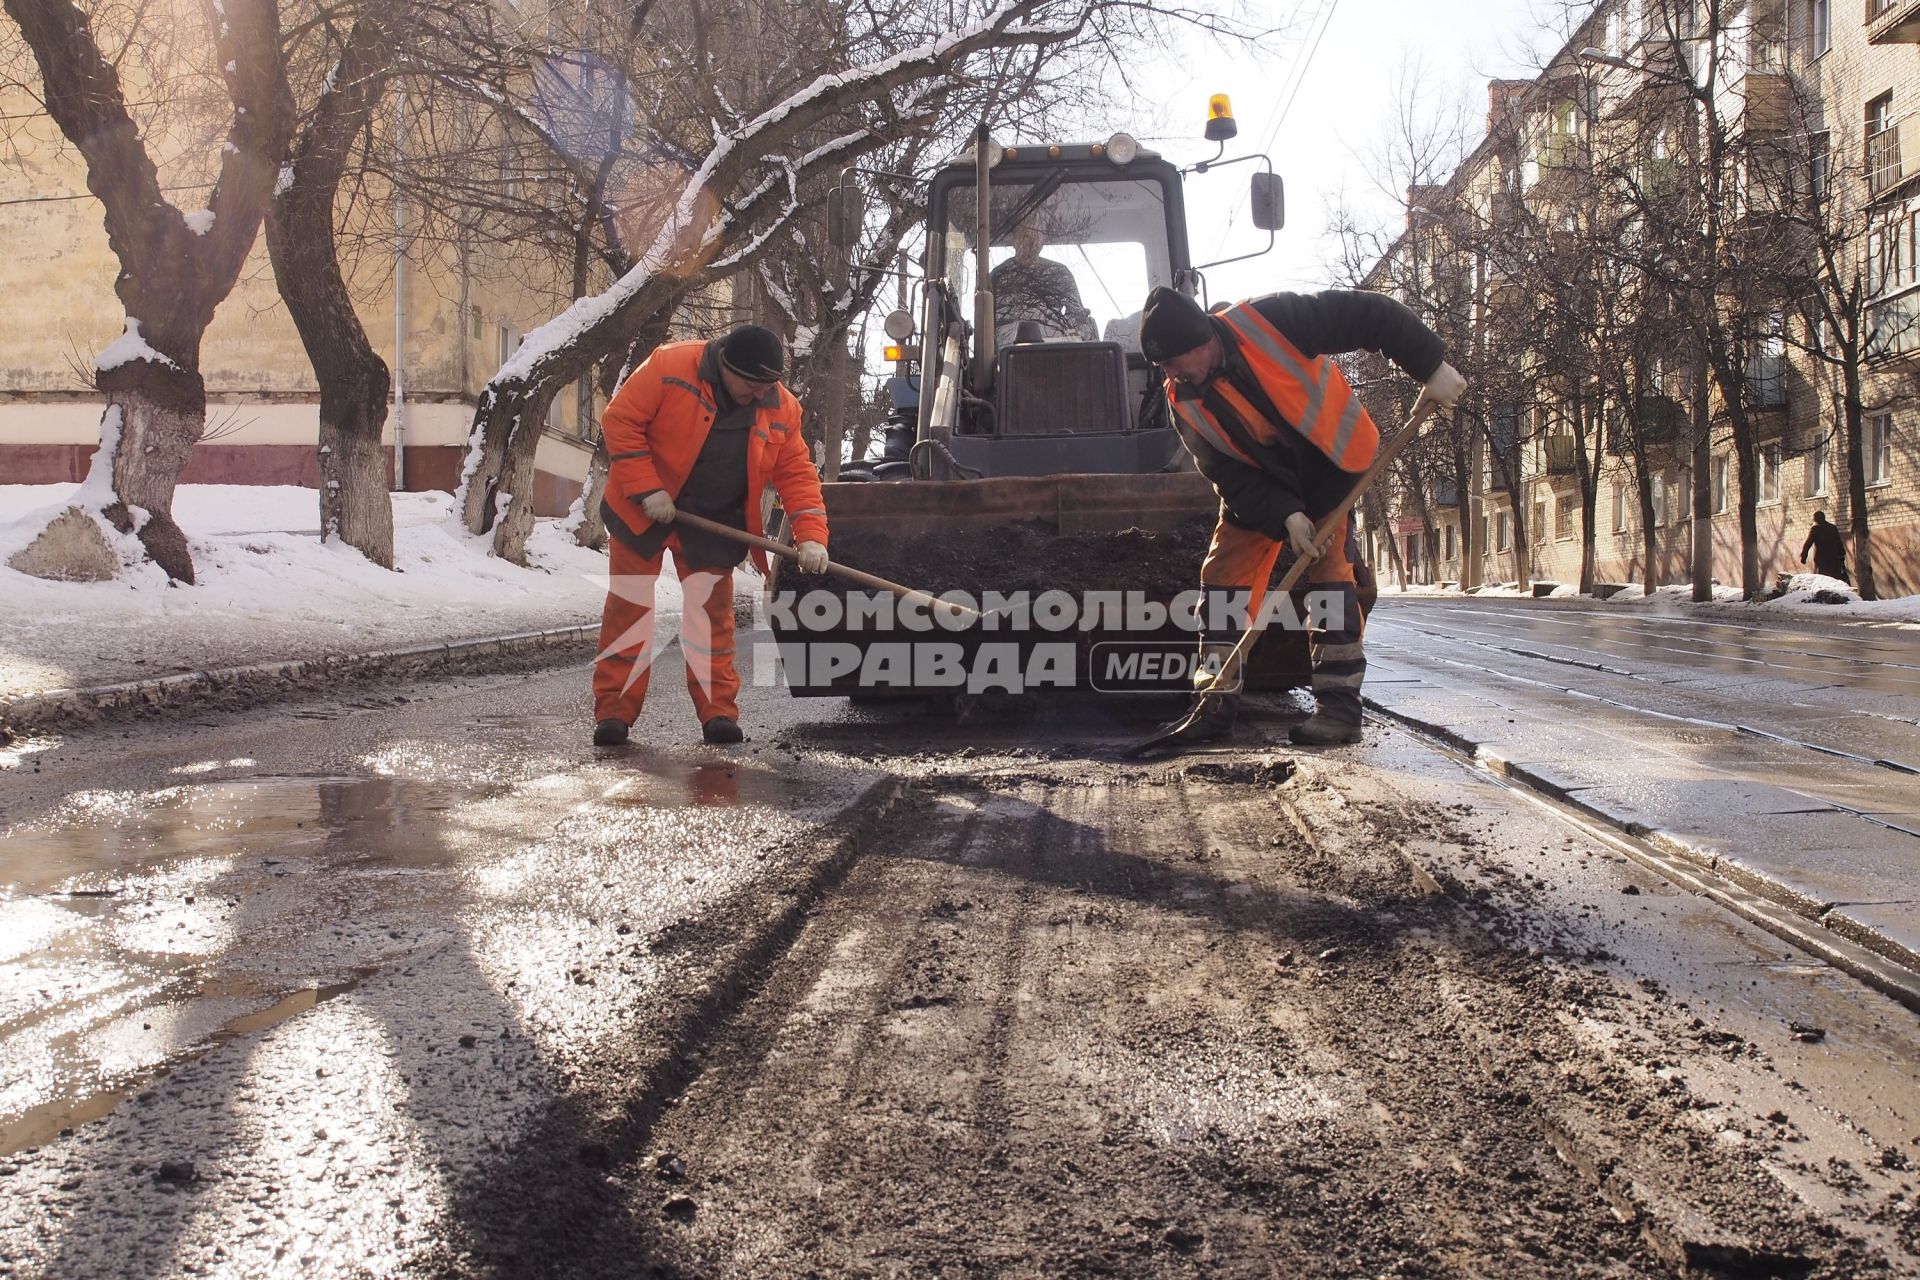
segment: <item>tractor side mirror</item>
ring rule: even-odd
[[[1271,172],[1255,172],[1251,180],[1252,213],[1254,225],[1260,230],[1276,231],[1284,227],[1284,195],[1282,178]]]
[[[827,204],[827,234],[830,245],[843,249],[851,247],[856,241],[863,218],[861,195],[859,188],[848,181],[829,189]]]

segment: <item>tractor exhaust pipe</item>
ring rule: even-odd
[[[992,375],[996,344],[995,303],[989,280],[989,256],[992,227],[992,213],[990,185],[990,139],[987,125],[983,123],[977,128],[974,148],[975,162],[977,226],[976,241],[976,287],[974,293],[974,343],[971,383],[974,394],[983,395]]]

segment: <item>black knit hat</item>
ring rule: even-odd
[[[741,377],[752,381],[767,382],[778,380],[783,372],[783,346],[779,337],[769,329],[758,325],[743,325],[731,331],[719,343],[719,356],[722,366]]]
[[[1142,352],[1151,362],[1163,363],[1204,345],[1215,333],[1206,314],[1194,299],[1166,286],[1158,286],[1151,291],[1144,308],[1140,336]]]

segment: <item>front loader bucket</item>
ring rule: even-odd
[[[1199,650],[1197,632],[1169,616],[1167,606],[1196,588],[1218,510],[1218,496],[1199,473],[1075,474],[962,481],[837,483],[824,486],[834,561],[931,593],[949,593],[989,615],[967,626],[898,607],[898,600],[830,578],[807,577],[783,562],[769,586],[772,623],[789,689],[797,696],[915,697],[1089,689],[1107,693],[1189,691]],[[1284,688],[1307,683],[1305,633],[1276,630],[1260,643],[1246,671],[1250,688]]]
[[[837,549],[843,537],[863,539],[874,532],[889,537],[962,535],[1017,524],[1039,524],[1063,535],[1111,533],[1133,528],[1163,533],[1195,520],[1212,518],[1219,503],[1209,483],[1196,471],[1147,474],[1081,474],[907,483],[837,483],[824,486],[832,535]],[[849,560],[872,572],[881,571]]]

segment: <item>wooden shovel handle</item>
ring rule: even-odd
[[[983,616],[980,612],[959,604],[939,599],[926,592],[829,560],[824,571],[861,585],[893,593],[904,599],[917,602],[929,609],[945,609],[962,618],[977,620]],[[798,560],[798,551],[789,545],[712,520],[685,512],[677,512],[674,522],[727,538],[747,546],[794,561]]]

